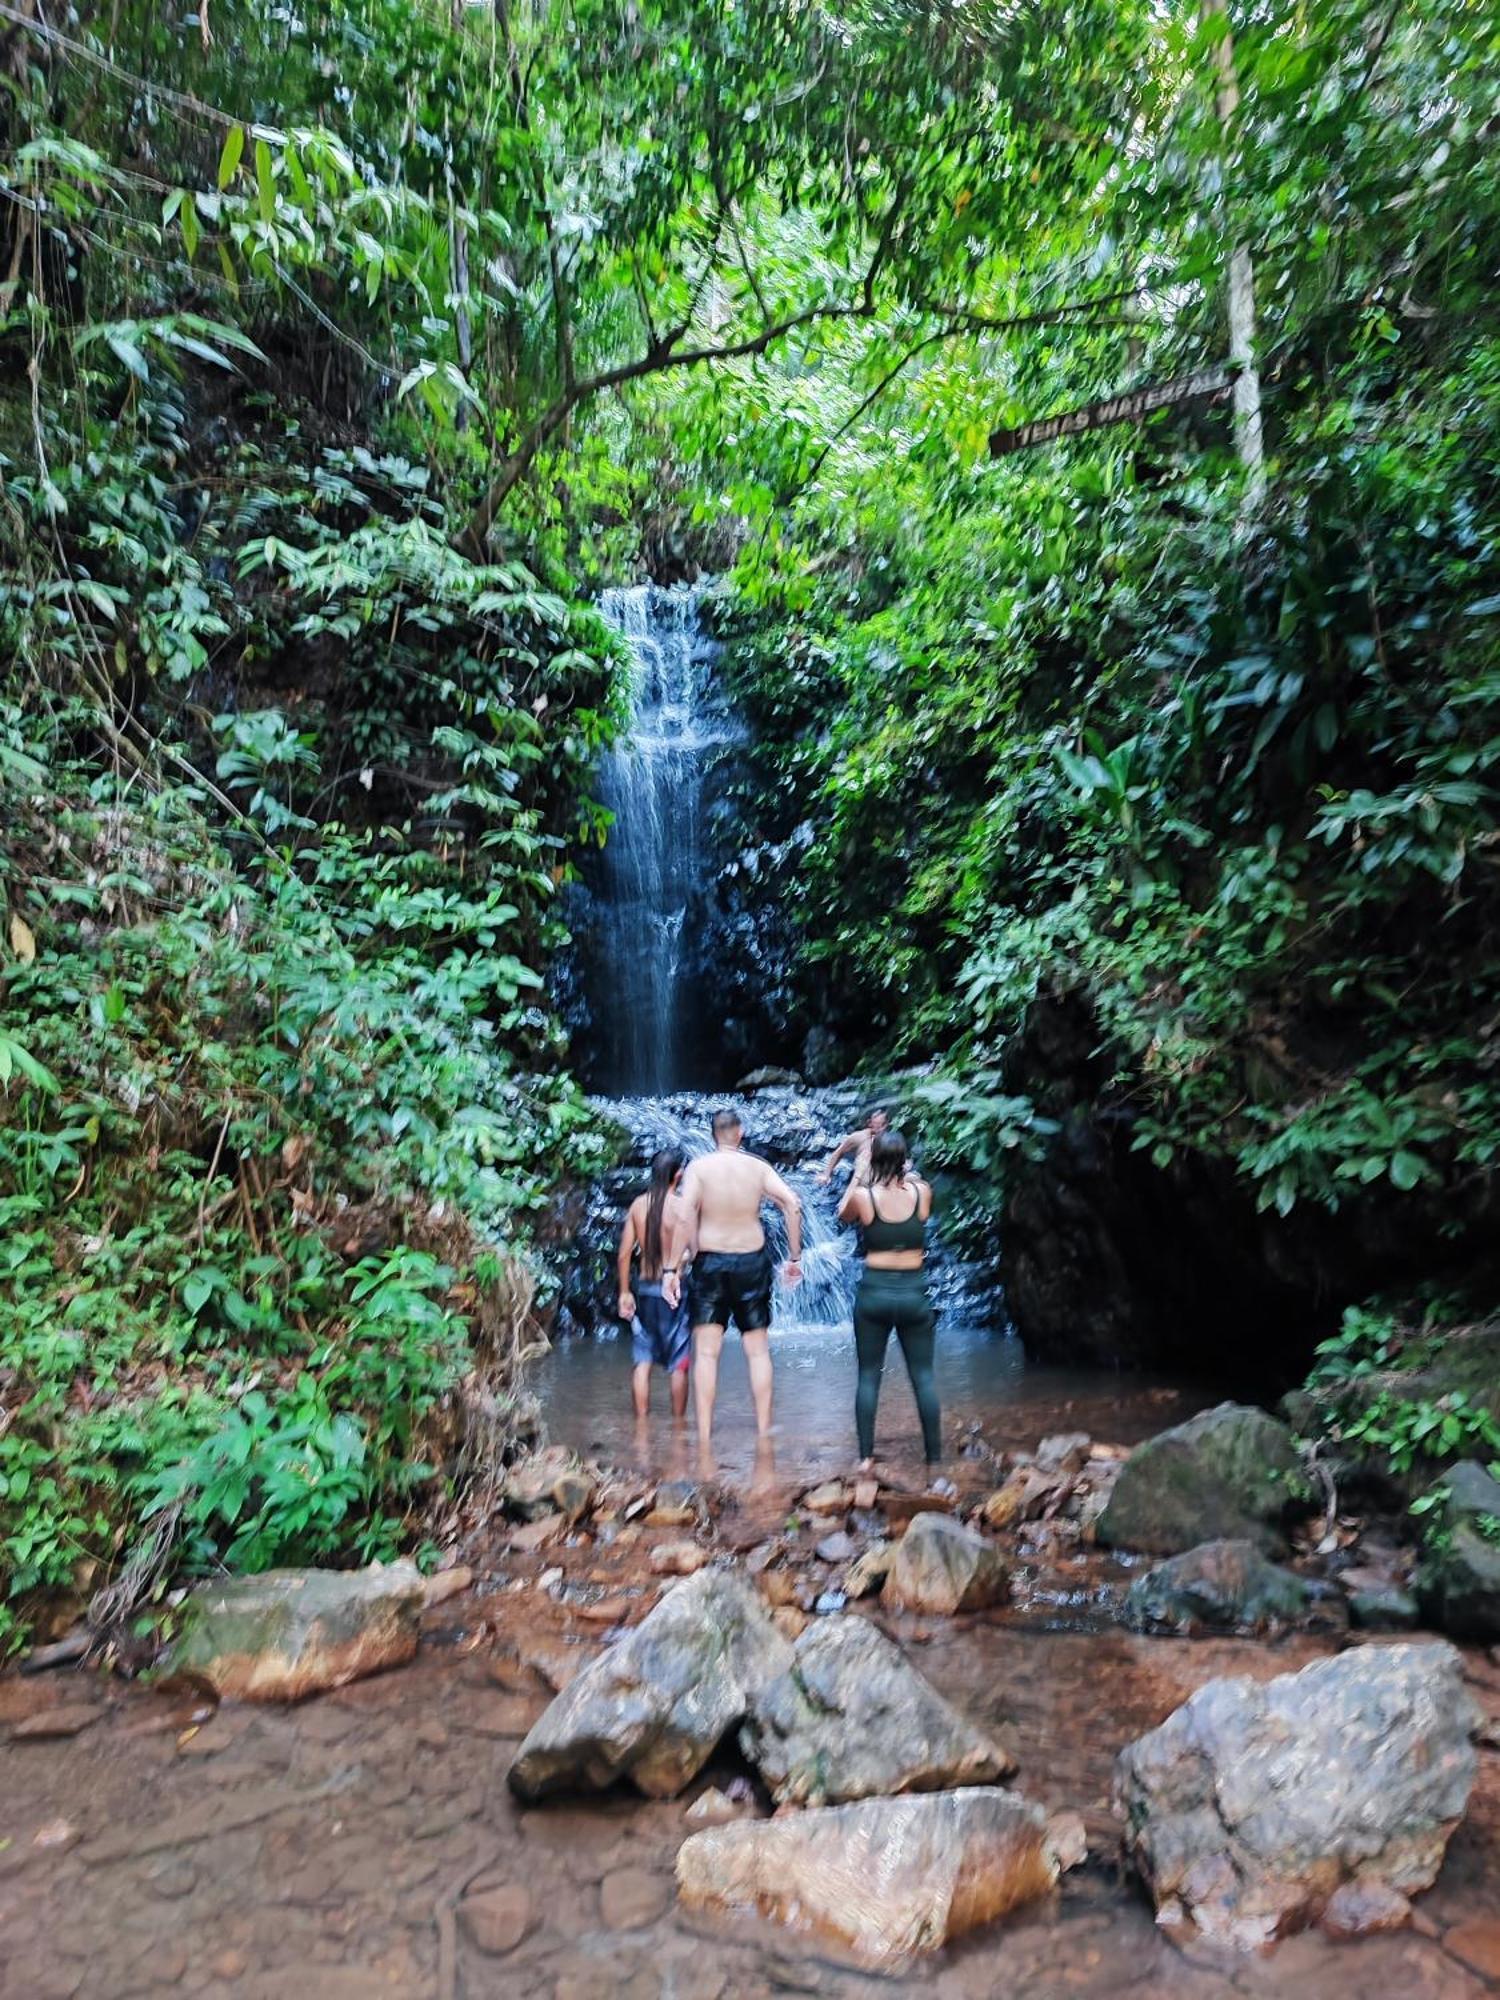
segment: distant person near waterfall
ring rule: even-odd
[[[682,1180],[676,1215],[669,1233],[665,1286],[673,1304],[681,1295],[681,1266],[686,1244],[697,1243],[687,1290],[688,1314],[693,1331],[693,1387],[700,1452],[708,1451],[716,1397],[718,1366],[725,1331],[732,1321],[739,1329],[746,1356],[758,1435],[770,1432],[774,1375],[769,1345],[773,1268],[761,1218],[762,1204],[769,1202],[782,1210],[788,1231],[789,1256],[782,1275],[789,1287],[801,1281],[801,1200],[764,1159],[744,1150],[741,1120],[732,1110],[720,1110],[711,1121],[715,1150],[690,1162]]]
[[[859,1457],[866,1468],[873,1458],[875,1427],[885,1355],[892,1331],[898,1339],[914,1392],[929,1467],[941,1459],[940,1413],[934,1374],[935,1318],[924,1276],[925,1227],[932,1210],[931,1187],[912,1169],[906,1140],[900,1132],[883,1130],[871,1141],[867,1179],[855,1174],[840,1204],[839,1219],[860,1227],[863,1270],[855,1296],[854,1327],[857,1360],[856,1421]]]
[[[889,1115],[885,1108],[877,1106],[868,1111],[864,1127],[842,1138],[829,1157],[819,1175],[819,1182],[824,1185],[831,1183],[835,1169],[844,1157],[853,1154],[852,1178],[857,1181],[868,1179],[870,1153],[873,1141],[889,1129]]]
[[[664,1277],[664,1242],[674,1218],[687,1155],[671,1146],[658,1151],[651,1161],[649,1189],[630,1204],[621,1232],[617,1258],[619,1317],[632,1326],[632,1397],[637,1418],[648,1416],[652,1366],[659,1365],[667,1372],[672,1413],[680,1421],[687,1409],[691,1335],[686,1307],[679,1298],[667,1301]],[[680,1256],[691,1255],[691,1236],[684,1235]],[[638,1255],[640,1268],[632,1289],[632,1262]]]

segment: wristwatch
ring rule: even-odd
[[[678,1267],[674,1266],[664,1266],[662,1269],[662,1275],[678,1275]]]

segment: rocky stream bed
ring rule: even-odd
[[[774,1993],[992,1995],[1329,1996],[1463,2000],[1499,1989],[1500,1665],[1480,1647],[1350,1626],[1348,1584],[1386,1561],[1377,1532],[1311,1520],[1285,1492],[1251,1494],[1251,1515],[1181,1582],[1155,1557],[1105,1547],[1130,1447],[1185,1410],[1122,1396],[1030,1408],[974,1429],[939,1508],[903,1447],[870,1486],[844,1480],[845,1467],[714,1485],[595,1471],[559,1450],[524,1469],[462,1567],[424,1585],[386,1573],[406,1607],[330,1666],[338,1676],[414,1651],[407,1663],[293,1703],[212,1699],[217,1625],[194,1641],[193,1680],[149,1689],[70,1669],[1,1678],[0,1992],[9,2000],[182,1993],[222,2000],[445,2000],[488,1994],[556,2000],[759,2000]],[[1280,1876],[1265,1895],[1254,1791],[1268,1782]],[[1214,1630],[1233,1615],[1263,1627],[1254,1638]],[[965,1933],[927,1952],[934,1925]]]

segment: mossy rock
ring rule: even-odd
[[[1199,1627],[1255,1631],[1321,1619],[1337,1626],[1346,1622],[1342,1600],[1316,1591],[1307,1580],[1271,1562],[1247,1540],[1217,1540],[1168,1559],[1135,1580],[1126,1596],[1125,1622],[1140,1630],[1190,1631]]]
[[[1415,1582],[1423,1611],[1446,1631],[1458,1637],[1485,1640],[1500,1639],[1500,1543],[1491,1524],[1500,1523],[1500,1483],[1478,1461],[1466,1460],[1452,1466],[1428,1491],[1441,1502],[1432,1512],[1429,1544]]]
[[[1126,1460],[1097,1526],[1097,1539],[1106,1545],[1171,1555],[1192,1549],[1210,1540],[1247,1540],[1265,1554],[1285,1550],[1287,1522],[1312,1504],[1313,1495],[1288,1428],[1259,1408],[1225,1402],[1143,1443]]]

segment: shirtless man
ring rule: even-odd
[[[786,1218],[790,1255],[781,1275],[789,1287],[801,1281],[801,1201],[765,1160],[743,1150],[741,1121],[733,1111],[719,1111],[712,1120],[715,1152],[691,1161],[681,1183],[675,1214],[670,1218],[668,1254],[662,1277],[668,1300],[675,1304],[681,1290],[679,1267],[686,1244],[697,1243],[688,1286],[689,1317],[694,1335],[693,1388],[700,1450],[707,1450],[717,1390],[718,1363],[727,1326],[732,1321],[739,1327],[746,1356],[758,1434],[767,1435],[771,1424],[773,1379],[769,1340],[773,1270],[761,1220],[761,1205],[769,1200]]]
[[[889,1115],[883,1107],[875,1107],[868,1113],[865,1126],[859,1130],[845,1136],[831,1154],[819,1176],[820,1183],[826,1185],[831,1182],[835,1168],[846,1155],[854,1154],[854,1162],[851,1183],[868,1178],[870,1151],[873,1140],[889,1128]]]

